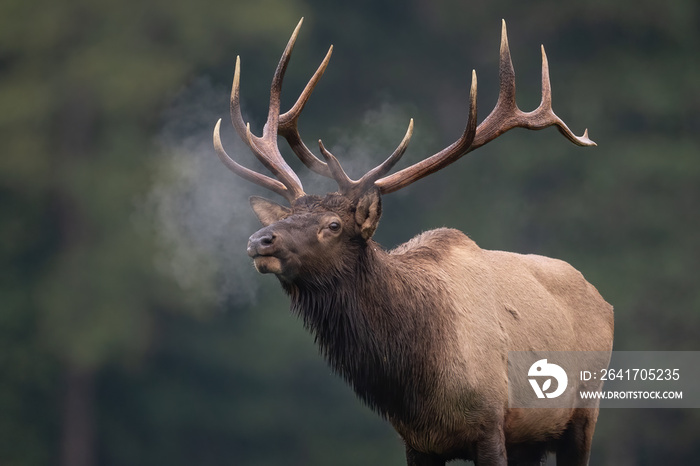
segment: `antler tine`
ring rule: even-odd
[[[246,129],[246,124],[243,119],[240,104],[240,56],[236,56],[236,61],[233,81],[230,99],[230,116],[232,124],[241,139],[243,139],[247,144]]]
[[[397,148],[383,163],[366,173],[359,181],[365,184],[373,184],[380,178],[390,171],[403,155],[408,146],[413,133],[413,119],[411,118],[409,122],[409,125],[404,137]]]
[[[267,121],[263,131],[263,137],[273,135],[276,139],[278,127],[278,123],[280,116],[281,99],[280,99],[283,80],[298,34],[303,23],[303,18],[301,18],[289,40],[274,74],[271,86],[270,101]]]
[[[310,96],[313,90],[325,71],[332,54],[333,46],[331,46],[322,62],[291,109],[280,116],[279,121],[278,133],[285,138],[293,151],[306,166],[313,171],[325,177],[332,178],[332,175],[326,163],[318,159],[308,148],[303,142],[298,131],[298,119]]]
[[[582,146],[596,146],[595,142],[589,139],[587,129],[581,137],[574,135],[564,122],[553,112],[548,62],[544,47],[541,47],[542,55],[542,99],[538,108],[530,112],[524,112],[519,109],[516,102],[515,83],[515,75],[508,43],[507,33],[505,20],[503,19],[500,52],[499,75],[500,87],[498,100],[495,108],[478,127],[476,136],[469,150],[469,152],[489,142],[512,128],[519,127],[534,130],[538,130],[555,125],[564,136],[575,144]]]
[[[215,127],[215,145],[218,137],[217,153],[223,162],[233,171],[248,180],[265,187],[284,196],[291,202],[296,199],[305,195],[299,178],[284,160],[277,145],[277,134],[280,115],[280,98],[283,79],[299,31],[303,22],[303,17],[299,22],[291,36],[275,71],[271,86],[270,99],[267,121],[263,129],[262,137],[254,136],[250,130],[250,125],[245,123],[242,117],[240,106],[240,57],[237,57],[230,102],[230,111],[232,124],[241,138],[245,141],[252,150],[254,154],[276,177],[285,189],[282,191],[275,180],[248,170],[233,161],[223,150],[218,136],[219,126]]]
[[[411,119],[407,130],[401,142],[394,152],[382,163],[365,174],[358,180],[354,180],[350,179],[343,169],[336,157],[326,149],[321,140],[319,140],[320,149],[322,154],[327,161],[327,166],[332,177],[338,183],[339,191],[352,197],[360,194],[373,185],[382,176],[390,171],[403,155],[410,141],[413,131],[413,119]]]
[[[452,163],[468,152],[476,133],[477,107],[477,83],[476,72],[472,70],[472,80],[470,89],[469,112],[468,120],[463,133],[459,139],[449,146],[441,151],[413,165],[393,174],[377,180],[375,184],[380,190],[382,194],[390,193],[398,190]]]
[[[347,193],[353,190],[354,187],[358,185],[358,182],[350,179],[343,169],[336,157],[326,149],[321,139],[318,142],[322,154],[327,162],[327,166],[332,177],[337,183],[339,187],[339,191],[343,193]]]
[[[270,190],[286,198],[291,203],[294,198],[284,184],[267,176],[261,174],[242,166],[233,160],[226,152],[223,147],[220,136],[220,129],[221,119],[219,119],[215,126],[213,134],[213,143],[217,154],[220,160],[232,171],[246,180]]]

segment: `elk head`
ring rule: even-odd
[[[237,58],[230,103],[231,121],[236,131],[266,168],[274,175],[275,179],[243,167],[227,155],[220,140],[220,119],[216,124],[213,136],[215,149],[222,162],[237,175],[281,195],[289,202],[290,208],[259,197],[251,197],[251,206],[264,227],[249,238],[248,251],[259,273],[275,273],[283,282],[293,282],[305,276],[320,276],[341,268],[351,267],[357,250],[368,247],[381,215],[381,195],[396,191],[451,164],[464,155],[496,138],[512,128],[519,127],[536,130],[555,125],[565,137],[575,144],[583,146],[596,145],[588,138],[587,129],[581,137],[575,136],[561,119],[552,112],[551,91],[547,59],[542,46],[542,101],[533,112],[522,112],[515,102],[515,77],[508,46],[505,20],[502,24],[499,73],[500,89],[496,107],[477,128],[477,87],[475,70],[472,75],[467,124],[460,138],[441,151],[393,174],[388,174],[404,153],[412,134],[413,120],[397,149],[382,163],[355,181],[346,175],[337,158],[330,153],[319,139],[320,150],[325,162],[316,157],[302,141],[298,131],[298,119],[312,91],[327,67],[332,51],[332,46],[294,105],[287,113],[280,114],[280,96],[283,78],[296,39],[303,21],[303,17],[291,36],[274,74],[267,120],[261,137],[253,135],[249,124],[245,124],[240,111],[240,57]],[[309,169],[325,177],[333,178],[338,184],[338,191],[322,197],[306,194],[298,177],[281,156],[277,143],[278,134],[285,138],[294,152]]]

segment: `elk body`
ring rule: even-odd
[[[540,464],[548,451],[556,451],[557,465],[586,465],[599,409],[518,409],[508,408],[507,351],[611,351],[613,336],[613,310],[579,272],[565,262],[536,255],[483,250],[460,231],[441,228],[421,234],[391,251],[384,251],[372,238],[381,216],[381,197],[436,171],[514,127],[538,129],[553,125],[575,145],[595,145],[585,134],[577,138],[552,111],[547,60],[542,49],[542,103],[534,112],[524,113],[516,106],[514,76],[503,22],[500,58],[500,95],[495,109],[480,125],[476,126],[476,76],[473,72],[468,123],[460,139],[442,151],[391,175],[387,174],[405,151],[412,132],[413,121],[399,147],[386,161],[357,180],[349,179],[335,157],[319,142],[324,163],[304,145],[297,130],[298,117],[330,58],[330,51],[290,111],[280,114],[280,96],[282,80],[301,22],[293,33],[273,78],[268,118],[261,137],[254,136],[241,117],[239,97],[240,63],[237,59],[231,102],[231,120],[238,133],[276,179],[242,167],[225,153],[219,136],[220,120],[214,130],[214,145],[221,160],[238,175],[285,197],[289,207],[258,197],[251,198],[252,208],[264,226],[250,237],[248,251],[258,272],[275,274],[290,297],[291,306],[314,336],[327,361],[371,408],[390,421],[405,441],[408,465],[442,465],[452,459],[472,459],[477,465]],[[296,175],[282,158],[277,145],[277,135],[284,136],[297,156],[313,171],[338,181],[339,191],[322,196],[307,195]]]

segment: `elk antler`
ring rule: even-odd
[[[595,142],[589,139],[587,129],[581,137],[574,135],[564,122],[553,113],[551,101],[551,90],[547,57],[542,45],[542,99],[538,108],[531,112],[523,112],[518,108],[515,98],[515,75],[508,45],[506,22],[502,22],[499,71],[500,90],[496,107],[477,128],[477,83],[476,74],[473,70],[469,101],[469,114],[464,132],[457,141],[435,154],[394,174],[385,176],[399,160],[405,151],[413,131],[413,119],[409,124],[406,134],[394,153],[381,164],[368,172],[358,180],[351,180],[342,168],[337,158],[330,153],[319,139],[320,150],[327,163],[318,159],[304,144],[298,132],[298,119],[315,86],[325,71],[333,50],[332,46],[296,102],[288,112],[280,115],[280,96],[283,78],[295,42],[304,18],[302,18],[295,29],[280,60],[272,82],[268,117],[261,137],[253,135],[241,116],[239,92],[240,74],[240,58],[237,58],[230,104],[231,121],[238,134],[248,145],[259,160],[275,175],[274,179],[243,167],[229,157],[223,148],[220,138],[220,119],[216,124],[213,135],[216,152],[224,164],[235,173],[248,180],[282,195],[291,203],[305,194],[299,179],[280,154],[276,139],[278,134],[284,137],[300,160],[314,172],[336,180],[341,193],[355,197],[375,185],[382,194],[394,192],[454,162],[467,153],[480,147],[516,126],[536,130],[555,125],[563,135],[575,144],[583,146],[596,146]]]
[[[564,136],[575,144],[582,146],[596,146],[595,142],[589,139],[587,129],[581,137],[575,136],[563,121],[553,113],[551,102],[551,90],[547,57],[542,45],[542,99],[538,108],[531,112],[522,112],[517,106],[515,98],[515,74],[509,50],[505,20],[503,19],[500,50],[499,78],[500,84],[499,96],[496,106],[486,119],[473,131],[476,120],[476,73],[472,71],[472,82],[470,96],[470,108],[467,126],[461,139],[436,154],[396,173],[378,180],[375,184],[383,194],[394,192],[454,162],[464,155],[489,142],[512,128],[519,127],[536,130],[555,125]]]
[[[252,150],[254,154],[275,176],[276,180],[242,166],[235,161],[226,153],[221,142],[220,133],[221,118],[216,124],[213,135],[214,147],[221,161],[232,171],[245,179],[275,192],[286,198],[291,203],[296,199],[305,195],[300,180],[281,155],[277,143],[277,134],[285,137],[294,151],[307,166],[326,176],[331,176],[326,164],[317,159],[302,142],[297,129],[297,120],[313,89],[325,70],[332,52],[332,47],[292,108],[284,114],[280,115],[280,98],[283,79],[298,34],[303,22],[302,17],[291,36],[276,69],[272,82],[268,115],[262,137],[254,136],[250,130],[250,125],[244,122],[240,107],[240,57],[237,57],[230,102],[231,121],[238,134]]]

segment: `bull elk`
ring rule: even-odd
[[[289,207],[258,197],[250,198],[251,206],[264,227],[251,236],[246,249],[259,273],[274,273],[291,300],[291,309],[301,317],[331,367],[349,383],[362,401],[391,423],[404,440],[408,466],[443,465],[451,459],[471,459],[476,465],[539,464],[554,450],[559,465],[587,465],[599,408],[543,409],[515,409],[508,406],[507,355],[511,350],[611,351],[613,336],[612,308],[576,269],[563,261],[539,256],[482,249],[458,230],[442,228],[423,233],[388,252],[372,239],[381,215],[381,195],[391,193],[445,167],[512,128],[541,129],[553,125],[575,145],[595,146],[586,133],[576,137],[552,111],[548,64],[542,47],[542,101],[537,109],[526,114],[516,106],[514,73],[503,21],[500,51],[500,94],[494,110],[477,127],[476,74],[472,72],[468,121],[460,139],[437,153],[395,173],[388,174],[404,153],[413,130],[413,120],[397,149],[382,163],[355,181],[347,176],[337,158],[319,141],[323,162],[306,147],[298,131],[298,118],[329,61],[332,47],[292,108],[286,113],[279,112],[282,80],[303,19],[294,30],[274,74],[267,120],[261,137],[254,135],[242,117],[240,107],[240,57],[236,62],[230,105],[231,122],[241,138],[276,179],[243,167],[227,155],[220,140],[220,119],[215,126],[212,142],[221,161],[237,175],[286,198]],[[277,144],[278,135],[285,138],[293,151],[310,170],[337,181],[338,191],[321,196],[306,194],[297,175],[283,159]]]

